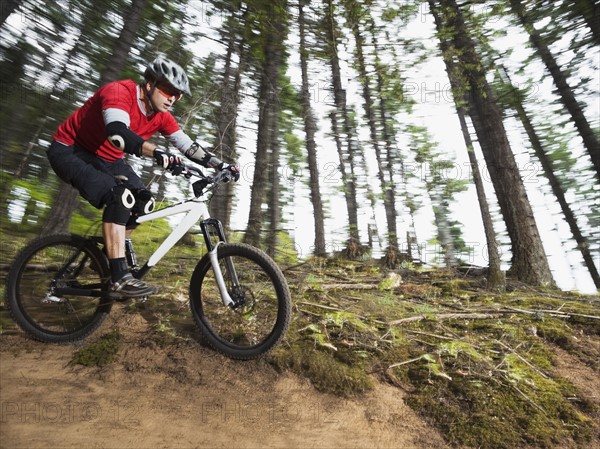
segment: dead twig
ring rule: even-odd
[[[393,368],[401,366],[412,363],[422,360],[425,356],[426,355],[421,355],[421,356],[411,359],[401,362],[395,363],[391,365],[388,366],[386,370],[389,370]]]
[[[509,382],[510,387],[512,388],[516,391],[532,406],[538,410],[545,415],[548,416],[547,412],[538,404],[534,401],[515,385]]]
[[[415,322],[424,320],[429,319],[441,320],[460,319],[489,319],[498,318],[502,315],[496,313],[492,314],[488,313],[443,313],[439,314],[435,314],[421,315],[409,317],[391,321],[386,324],[391,325],[397,325],[409,322]]]
[[[549,380],[549,376],[548,376],[522,356],[518,353],[512,348],[508,345],[496,339],[494,341],[509,351],[516,356],[527,365],[536,372],[544,378]]]
[[[338,308],[309,302],[304,301],[300,301],[296,303],[299,304],[311,306],[327,310],[337,311],[342,312],[342,310]]]
[[[515,313],[514,312],[527,314],[534,315],[540,314],[544,314],[556,317],[565,318],[569,318],[574,316],[591,319],[600,320],[600,316],[590,315],[577,313],[565,312],[561,312],[558,310],[536,309],[531,310],[523,309],[512,307],[508,307],[504,312],[502,309],[497,312]]]
[[[364,284],[356,283],[339,283],[335,284],[323,284],[316,286],[318,287],[313,287],[309,286],[307,290],[373,290],[378,289],[378,284],[372,284],[362,283]]]

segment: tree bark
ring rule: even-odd
[[[79,202],[79,192],[70,185],[61,180],[59,186],[55,199],[46,222],[39,235],[43,236],[52,234],[65,233],[69,231],[70,224],[73,213]]]
[[[216,152],[221,159],[228,161],[235,161],[237,157],[236,147],[237,139],[237,117],[240,98],[239,92],[241,81],[241,75],[244,69],[245,59],[244,38],[237,44],[237,36],[233,27],[237,25],[237,19],[232,18],[229,27],[228,33],[229,37],[220,100],[220,105],[218,113]],[[230,225],[234,192],[234,183],[227,183],[216,190],[209,206],[211,216],[221,221],[225,229],[229,229]],[[231,61],[233,53],[237,51],[239,62],[237,68],[233,70]]]
[[[364,53],[364,38],[360,30],[359,23],[360,18],[363,14],[363,11],[358,9],[360,5],[354,0],[347,1],[346,10],[348,19],[356,44],[355,50],[364,103],[364,107],[369,127],[371,143],[375,152],[377,167],[377,173],[383,194],[384,208],[386,215],[388,245],[398,248],[397,234],[395,200],[391,184],[391,179],[386,178],[385,164],[382,155],[378,132],[378,121],[375,112],[375,105],[372,96],[370,82],[370,77],[368,76]],[[379,119],[384,121],[384,116]]]
[[[308,54],[306,40],[306,31],[304,11],[303,7],[306,0],[299,0],[299,6],[300,56],[300,60],[302,79],[302,86],[301,95],[306,143],[309,174],[310,200],[313,206],[315,235],[314,244],[314,255],[318,257],[323,257],[327,255],[326,250],[323,206],[320,189],[319,171],[315,138],[317,128],[310,100],[308,69]]]
[[[478,201],[481,212],[487,248],[488,260],[487,287],[489,290],[500,291],[504,291],[506,287],[506,280],[504,274],[501,269],[501,261],[492,217],[490,212],[488,203],[481,174],[466,120],[466,115],[463,107],[457,107],[457,112],[466,146],[474,183],[476,187]]]
[[[440,187],[433,186],[429,191],[430,197],[434,214],[434,220],[436,225],[438,240],[442,250],[443,250],[444,263],[447,268],[450,268],[456,265],[455,248],[448,221],[448,217],[449,213],[448,208],[444,205],[444,201],[441,194],[436,190]]]
[[[280,108],[279,101],[275,98],[273,108],[270,112],[273,116],[271,119],[272,127],[271,134],[270,153],[269,188],[269,230],[267,238],[267,253],[274,258],[278,244],[278,234],[281,222],[281,206],[280,201],[281,189],[279,177],[280,159],[279,124],[279,112]]]
[[[460,97],[465,91],[462,80],[458,73],[461,68],[454,66],[451,43],[440,33],[439,44],[452,90],[456,98],[455,102],[457,114],[466,146],[482,219],[486,240],[488,259],[487,289],[497,291],[504,291],[506,287],[506,282],[504,274],[501,269],[501,261],[492,217],[490,212],[483,182],[466,118],[465,104],[468,100]],[[437,28],[442,29],[441,19],[432,7]]]
[[[358,227],[358,210],[354,161],[357,144],[355,133],[351,128],[349,115],[346,100],[346,93],[342,86],[341,79],[341,72],[337,50],[337,37],[336,20],[334,16],[334,6],[332,0],[328,0],[325,6],[326,10],[326,16],[325,21],[329,58],[332,71],[333,92],[337,112],[333,112],[330,116],[332,120],[332,126],[338,147],[338,151],[340,158],[340,169],[345,189],[349,226],[348,252],[350,256],[360,249],[360,239]],[[344,152],[339,135],[340,130],[337,121],[337,114],[342,118],[342,127],[347,140],[347,152]]]
[[[452,35],[452,43],[459,59],[460,69],[468,86],[469,113],[472,118],[504,219],[511,242],[512,254],[512,266],[510,272],[522,282],[535,286],[555,286],[530,203],[504,128],[502,113],[494,94],[486,79],[486,74],[472,38],[468,34],[461,11],[454,0],[429,1],[432,12],[439,16],[441,28],[437,30],[442,35]]]
[[[274,127],[273,119],[277,119],[277,114],[272,114],[276,104],[276,98],[279,94],[279,71],[283,55],[283,44],[285,37],[285,25],[278,14],[270,14],[269,22],[263,25],[267,29],[264,44],[264,57],[259,97],[259,114],[257,147],[247,230],[244,239],[246,243],[256,246],[260,245],[263,216],[262,207],[266,197],[267,182],[269,178],[268,172],[269,162],[269,146],[272,141],[272,135]]]
[[[570,2],[575,14],[581,16],[591,31],[596,45],[600,45],[600,4],[592,0],[575,0]]]

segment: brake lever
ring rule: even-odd
[[[205,178],[206,177],[201,170],[193,166],[187,165],[185,165],[185,172],[184,176],[188,179],[192,177],[193,176],[197,176],[201,178]]]
[[[203,178],[202,178],[192,184],[193,191],[196,198],[198,198],[202,195],[204,190],[210,183],[209,179]]]

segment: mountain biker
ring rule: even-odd
[[[170,112],[171,107],[184,93],[191,95],[188,78],[181,66],[170,60],[159,56],[146,67],[143,81],[137,84],[132,80],[122,80],[109,83],[102,87],[58,127],[47,153],[51,166],[61,179],[74,186],[87,201],[97,208],[104,208],[102,220],[102,230],[111,273],[110,289],[121,297],[132,298],[154,294],[158,289],[132,277],[125,258],[125,238],[135,227],[135,217],[153,211],[155,201],[150,191],[146,189],[140,178],[123,158],[126,154],[153,158],[158,165],[176,175],[180,175],[184,168],[181,156],[161,150],[147,139],[159,132],[182,153],[189,159],[206,167],[229,171],[235,181],[239,180],[239,170],[236,165],[226,163],[204,149],[183,132]]]

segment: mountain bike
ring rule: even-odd
[[[291,297],[285,277],[274,261],[261,250],[246,244],[227,242],[222,224],[209,216],[206,194],[222,183],[229,182],[228,174],[223,170],[211,178],[194,166],[185,166],[184,175],[189,179],[195,179],[192,198],[137,217],[138,224],[179,214],[186,214],[142,266],[138,264],[131,240],[126,241],[126,257],[133,275],[139,279],[143,278],[198,221],[207,251],[199,260],[191,276],[189,287],[189,304],[195,322],[206,342],[220,353],[235,359],[251,359],[267,353],[283,338],[289,324],[291,313]],[[114,302],[120,300],[109,289],[110,272],[102,237],[61,234],[36,238],[18,254],[9,271],[7,283],[7,305],[14,320],[31,337],[45,342],[64,343],[81,340],[96,330],[108,315]]]

